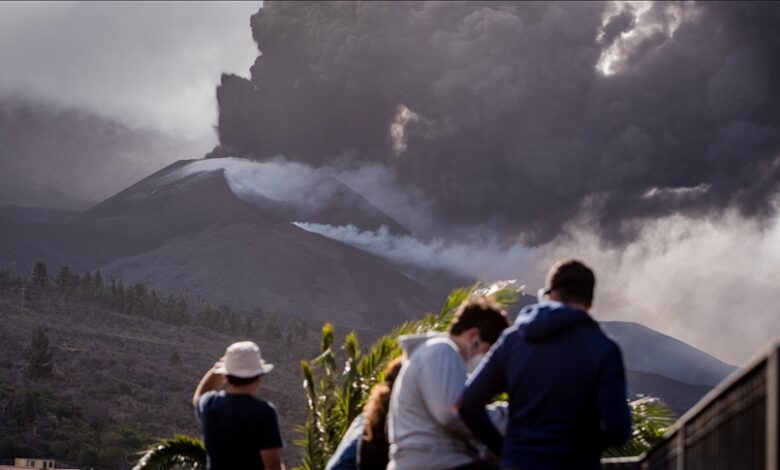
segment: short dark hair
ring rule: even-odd
[[[229,384],[235,386],[242,386],[251,384],[258,380],[262,375],[258,375],[253,377],[245,378],[238,377],[230,375],[226,375],[226,379]]]
[[[458,335],[469,329],[476,327],[479,331],[481,340],[493,345],[501,334],[503,330],[509,326],[509,321],[506,313],[496,301],[489,297],[479,295],[475,295],[467,299],[459,306],[449,327],[448,332],[453,335]]]
[[[595,276],[592,270],[582,262],[575,259],[565,259],[559,261],[552,266],[547,276],[545,289],[547,293],[556,292],[561,302],[566,303],[581,303],[588,306],[592,304],[595,285]]]

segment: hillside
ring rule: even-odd
[[[232,332],[228,321],[211,327],[197,326],[207,323],[207,317],[193,318],[186,324],[145,317],[153,312],[127,307],[128,314],[101,305],[94,297],[87,298],[75,291],[66,294],[53,287],[45,291],[31,291],[21,311],[20,292],[6,283],[0,291],[0,400],[6,395],[0,418],[0,459],[24,455],[54,456],[66,462],[86,468],[124,469],[138,457],[133,453],[144,448],[152,438],[182,433],[200,435],[190,404],[191,395],[201,376],[223,353],[226,346],[237,340],[250,339],[261,345],[265,358],[278,366],[264,382],[261,395],[278,406],[289,462],[296,462],[293,425],[304,420],[303,394],[292,392],[301,388],[298,361],[317,352],[317,341],[306,341],[308,330],[298,323],[286,323],[283,319],[257,311],[254,333]],[[52,377],[34,381],[26,376],[32,332],[38,326],[43,327],[49,339],[54,364]],[[7,397],[26,397],[25,402],[42,403],[25,412],[23,422],[17,422],[15,404]],[[217,312],[218,308],[199,304],[197,310]],[[221,314],[226,319],[237,314],[223,309]],[[70,428],[78,425],[78,429],[61,429],[57,423]]]

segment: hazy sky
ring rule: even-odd
[[[103,158],[118,140],[98,134],[92,157],[83,159],[82,134],[69,153],[48,155],[61,147],[58,134],[50,132],[48,147],[25,135],[26,121],[9,119],[18,146],[0,145],[0,163],[6,175],[33,175],[37,184],[56,175],[55,189],[105,182],[80,196],[97,201],[178,158],[200,157],[217,143],[216,124],[224,145],[213,154],[263,160],[283,155],[291,174],[274,182],[288,190],[300,175],[300,164],[342,179],[421,238],[394,239],[388,233],[358,233],[348,227],[318,227],[335,238],[399,255],[399,249],[434,264],[471,257],[477,275],[505,276],[517,264],[517,276],[534,288],[549,264],[558,257],[579,256],[594,265],[600,276],[599,314],[606,318],[639,321],[735,362],[742,361],[779,331],[774,305],[780,303],[779,193],[780,165],[780,6],[767,2],[425,2],[278,2],[256,15],[261,2],[25,3],[0,2],[0,100],[11,95],[86,110],[174,136],[163,146],[154,137],[137,146],[129,135],[125,151]],[[36,167],[16,165],[25,147],[28,155],[47,155]],[[114,181],[104,175],[120,173],[125,179]]]
[[[123,121],[131,125],[158,129],[196,142],[206,151],[218,141],[212,127],[218,118],[214,91],[223,71],[246,76],[257,55],[257,49],[251,37],[248,18],[261,7],[261,2],[0,2],[0,96],[22,94],[26,97],[73,107],[86,108]]]

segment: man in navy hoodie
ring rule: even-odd
[[[599,469],[602,450],[607,446],[624,444],[631,435],[630,411],[627,403],[625,375],[621,353],[617,344],[607,337],[589,314],[592,302],[595,279],[593,272],[581,262],[574,260],[562,260],[552,267],[548,275],[544,295],[549,299],[522,309],[514,325],[506,330],[468,381],[461,399],[459,412],[467,425],[500,460],[501,469]],[[485,411],[485,405],[501,392],[509,393],[509,423],[504,437],[493,426]]]

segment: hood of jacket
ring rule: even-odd
[[[416,349],[430,339],[446,335],[444,333],[430,332],[431,333],[415,334],[403,335],[398,338],[400,344],[408,359],[413,354]]]
[[[519,314],[515,321],[518,330],[528,342],[540,342],[576,325],[582,323],[595,323],[591,316],[585,311],[571,307],[556,301],[546,301],[524,307]]]

